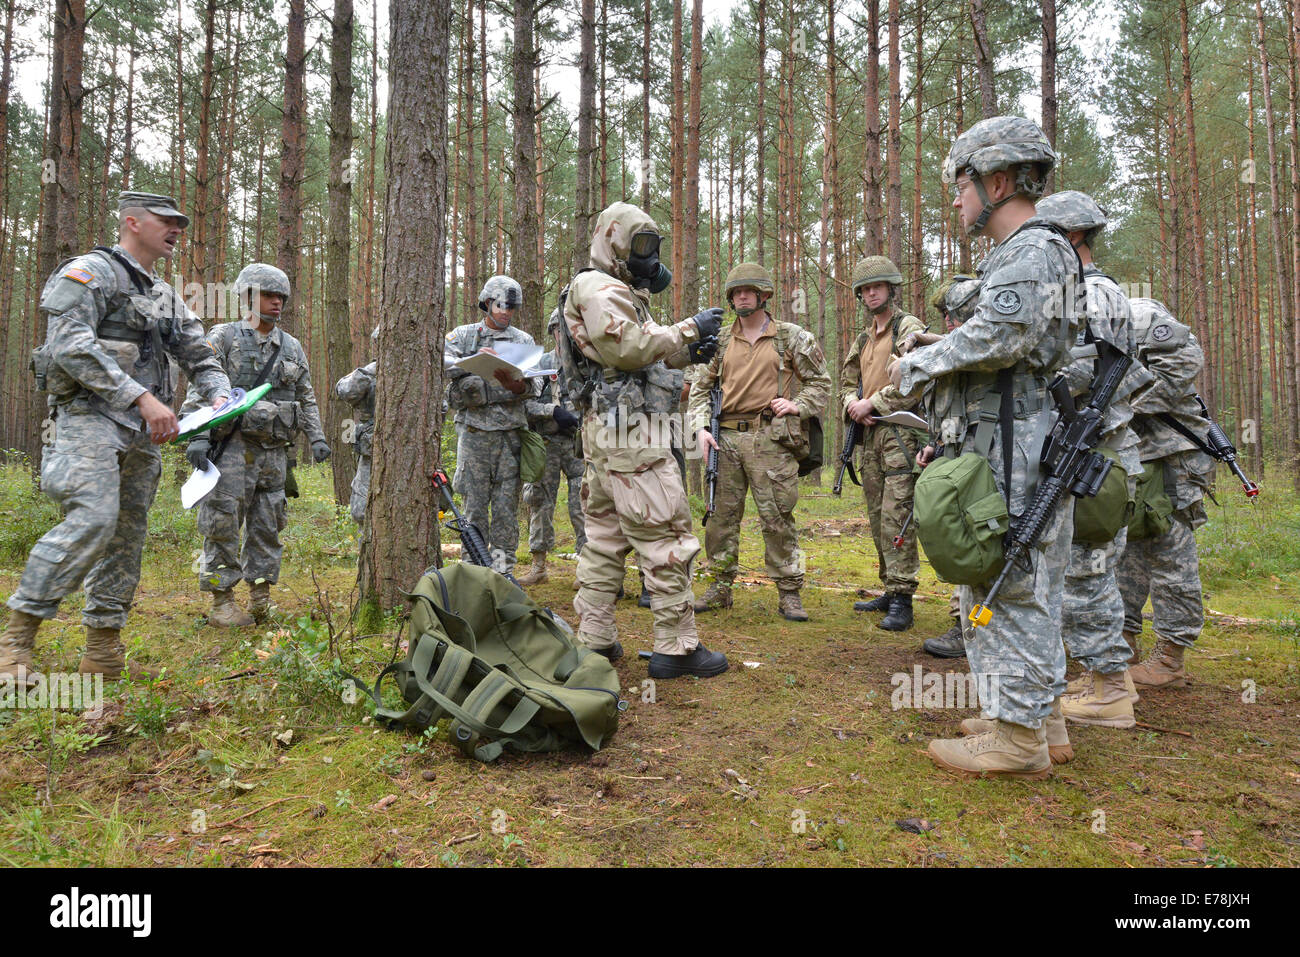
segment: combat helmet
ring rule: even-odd
[[[1014,116],[996,116],[980,121],[958,136],[952,145],[943,167],[942,178],[945,183],[953,184],[960,173],[967,173],[983,205],[980,215],[966,230],[971,236],[981,233],[993,211],[1016,195],[1023,194],[1033,200],[1041,196],[1045,187],[1047,175],[1056,164],[1056,153],[1037,124],[1027,118]],[[983,176],[1002,170],[1014,170],[1015,191],[996,203],[990,201],[983,182]]]
[[[850,277],[851,290],[856,299],[861,288],[872,283],[885,282],[895,286],[902,285],[903,278],[897,266],[886,256],[871,256],[859,261],[854,267]]]
[[[774,292],[774,284],[770,273],[761,265],[750,262],[745,262],[737,265],[730,270],[726,278],[724,286],[724,296],[730,304],[732,291],[742,288],[752,288],[761,293],[766,293],[769,298]]]
[[[478,297],[478,304],[480,309],[486,313],[489,309],[489,303],[496,302],[508,309],[518,309],[522,304],[523,298],[521,286],[510,277],[503,275],[494,275],[487,280],[481,290]]]
[[[260,319],[270,322],[276,321],[277,317],[261,313],[252,294],[263,292],[277,293],[283,295],[286,305],[291,295],[290,284],[286,273],[276,266],[265,263],[255,262],[244,267],[237,276],[235,286],[236,295],[241,305],[241,309],[250,311]]]
[[[1097,236],[1108,224],[1106,211],[1088,195],[1079,191],[1070,190],[1055,193],[1040,200],[1036,207],[1036,215],[1068,232],[1082,231],[1085,235],[1083,241],[1091,246]]]
[[[953,278],[945,294],[943,311],[947,313],[956,323],[966,322],[974,313],[977,305],[981,282],[978,278],[967,275],[958,275]]]

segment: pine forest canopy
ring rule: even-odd
[[[1134,294],[1158,297],[1198,334],[1208,358],[1200,390],[1251,463],[1293,466],[1300,444],[1296,373],[1300,286],[1299,1],[1065,0],[736,0],[728,5],[674,0],[456,0],[449,13],[444,78],[403,116],[445,110],[445,195],[423,205],[444,212],[435,238],[411,254],[442,261],[442,270],[415,263],[410,275],[437,288],[438,315],[386,318],[396,329],[432,317],[436,336],[477,317],[477,289],[495,272],[517,277],[526,295],[520,324],[539,340],[561,288],[583,263],[593,216],[616,199],[644,205],[669,236],[664,253],[677,279],[655,304],[665,321],[722,301],[721,281],[732,264],[753,259],[774,270],[782,316],[814,330],[834,364],[862,323],[845,283],[860,256],[887,254],[903,268],[905,307],[935,323],[923,303],[941,277],[976,264],[986,247],[963,236],[938,171],[954,136],[986,114],[1019,113],[1041,123],[1061,157],[1050,188],[1087,191],[1112,214],[1098,254],[1099,265]],[[368,3],[255,0],[108,0],[90,10],[83,1],[7,2],[0,91],[0,310],[5,317],[0,446],[38,455],[45,407],[27,372],[28,352],[45,334],[35,303],[57,261],[115,237],[116,192],[125,187],[175,195],[194,221],[169,270],[207,322],[229,318],[210,290],[256,259],[288,271],[296,291],[285,324],[308,348],[318,392],[371,356],[370,329],[381,323],[387,247],[410,224],[388,221],[399,131],[389,107],[391,10]],[[346,502],[349,461],[338,455],[336,490]]]

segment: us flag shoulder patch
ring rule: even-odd
[[[88,271],[74,267],[67,269],[63,275],[66,278],[72,279],[83,284],[88,284],[94,279],[93,275]]]

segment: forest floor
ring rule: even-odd
[[[618,604],[617,621],[627,656],[616,666],[630,704],[610,745],[597,754],[505,755],[492,766],[464,759],[441,730],[422,736],[373,727],[362,706],[345,704],[331,661],[370,681],[390,659],[400,623],[390,618],[380,634],[356,638],[342,628],[354,598],[356,543],[352,523],[330,501],[326,466],[299,470],[303,496],[292,502],[277,617],[263,626],[224,632],[208,625],[193,571],[199,545],[193,514],[180,510],[173,454],[153,513],[142,582],[125,636],[131,655],[167,670],[159,681],[111,683],[99,718],[46,709],[0,710],[0,864],[270,866],[298,865],[872,865],[1297,866],[1300,859],[1300,511],[1287,484],[1271,483],[1252,510],[1229,482],[1199,539],[1209,620],[1189,660],[1193,682],[1188,689],[1143,693],[1133,731],[1071,727],[1076,758],[1039,784],[959,780],[936,769],[924,752],[931,737],[952,735],[973,709],[893,708],[894,675],[966,670],[921,654],[920,640],[947,629],[947,589],[924,564],[913,632],[889,634],[850,607],[859,595],[877,594],[876,561],[859,492],[803,487],[797,514],[810,582],[803,599],[813,621],[798,625],[776,617],[776,589],[761,576],[761,541],[751,502],[742,531],[743,574],[733,610],[700,617],[701,639],[730,658],[732,670],[713,680],[658,681],[651,702],[637,651],[651,648],[651,615],[630,600]],[[58,518],[23,469],[9,465],[0,474],[0,593],[14,590],[30,544]],[[78,594],[41,631],[39,653],[48,668],[75,670],[82,642]],[[570,620],[574,563],[561,558],[532,596]],[[556,516],[561,551],[573,551],[563,499]],[[628,567],[627,592],[637,594],[635,568]]]

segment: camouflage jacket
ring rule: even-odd
[[[780,322],[776,337],[775,346],[782,359],[778,377],[778,387],[783,395],[790,395],[791,375],[799,382],[799,389],[791,399],[798,408],[798,416],[804,420],[823,413],[830,401],[831,383],[822,349],[813,334],[794,323]],[[709,393],[721,376],[723,357],[735,329],[734,322],[720,332],[718,350],[713,359],[694,373],[688,403],[689,427],[692,434],[709,427],[711,410]]]
[[[952,412],[960,421],[943,424],[949,453],[976,450],[979,415],[994,388],[999,370],[1010,369],[1013,375],[1013,437],[1010,513],[1019,516],[1036,481],[1039,453],[1050,423],[1051,401],[1045,390],[1050,377],[1065,365],[1086,309],[1085,290],[1078,282],[1078,258],[1067,240],[1052,229],[1026,227],[1043,222],[1033,218],[992,250],[982,265],[982,285],[973,317],[936,343],[916,349],[899,360],[900,393],[905,399],[920,394],[926,383],[957,374]],[[988,454],[999,487],[1004,485],[1001,430],[993,426]]]
[[[525,392],[516,395],[496,381],[489,381],[458,368],[448,367],[445,374],[448,380],[447,400],[458,430],[467,427],[487,431],[502,431],[523,428],[528,426],[527,403],[540,395],[541,385],[537,378],[527,378]],[[454,359],[469,356],[486,347],[493,347],[500,342],[534,345],[534,341],[529,334],[512,325],[503,330],[493,331],[482,321],[459,326],[447,333],[444,345],[444,356]]]
[[[276,326],[267,334],[256,332],[243,319],[214,325],[206,338],[217,355],[233,386],[249,390],[278,345],[279,349],[266,380],[273,387],[257,405],[242,417],[241,430],[246,438],[251,438],[267,447],[278,447],[291,443],[299,430],[304,431],[310,443],[325,440],[305,349],[295,337]],[[198,397],[191,386],[182,411],[187,412],[198,406]],[[261,436],[255,422],[265,426],[265,435]],[[222,430],[215,429],[212,438],[222,438]]]
[[[861,352],[874,325],[874,317],[868,316],[869,327],[858,335],[842,363],[840,382],[840,397],[842,410],[846,415],[849,404],[859,399],[858,390],[861,378]],[[910,409],[920,402],[920,395],[905,399],[890,382],[870,396],[866,396],[881,414]],[[893,354],[898,355],[901,341],[911,334],[926,331],[926,325],[919,319],[896,308],[891,320],[893,339]]]
[[[374,426],[377,361],[361,367],[339,380],[335,387],[335,396],[346,402],[356,410],[358,420],[353,431],[353,446],[359,455],[369,455]]]
[[[144,426],[135,403],[146,390],[165,403],[171,403],[178,375],[169,360],[174,358],[206,402],[230,390],[230,383],[210,345],[204,339],[201,321],[185,304],[179,294],[161,278],[145,270],[122,246],[111,247],[118,258],[95,251],[62,264],[46,282],[39,305],[48,318],[46,342],[40,353],[49,364],[47,375],[48,402],[55,406],[83,406],[133,430]]]

